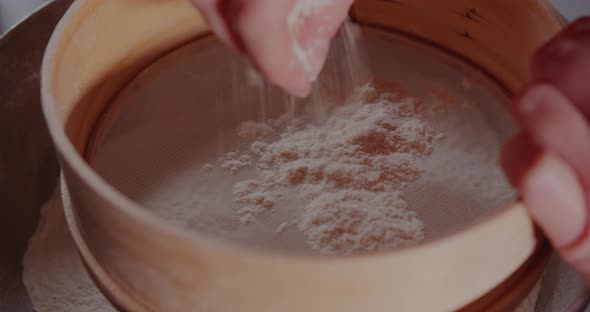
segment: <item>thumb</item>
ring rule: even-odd
[[[569,252],[582,236],[586,228],[587,216],[584,194],[574,172],[566,163],[556,156],[549,154],[543,154],[523,178],[520,186],[523,198],[533,218],[543,229],[553,244],[566,258],[570,256]],[[587,254],[588,260],[590,260],[590,254]],[[586,242],[590,245],[590,241]]]
[[[590,282],[590,234],[588,226],[588,215],[584,192],[575,173],[567,163],[557,156],[543,151],[536,147],[525,134],[516,137],[506,145],[503,157],[503,164],[511,180],[522,192],[522,198],[532,218],[540,226],[561,256]]]

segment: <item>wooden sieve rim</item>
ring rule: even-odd
[[[457,312],[496,311],[509,311],[515,309],[530,293],[542,276],[551,255],[551,248],[546,241],[537,246],[532,256],[516,271],[504,281],[492,290],[465,306],[460,308]],[[60,198],[54,198],[52,205],[60,205],[64,212],[65,217],[82,260],[82,262],[96,286],[116,309],[120,311],[139,311],[147,308],[141,305],[141,300],[135,300],[106,271],[94,257],[81,237],[81,233],[75,220],[74,213],[65,182],[62,175],[60,181]]]
[[[537,243],[534,227],[523,206],[517,203],[465,230],[418,246],[387,253],[341,258],[284,255],[252,249],[207,238],[172,225],[149,214],[109,185],[91,169],[81,156],[95,119],[100,111],[100,99],[107,100],[119,87],[153,59],[162,53],[208,32],[203,19],[182,0],[148,1],[121,0],[117,1],[78,0],[70,8],[54,32],[45,55],[42,70],[42,93],[43,109],[50,132],[59,154],[67,185],[75,200],[72,207],[73,217],[80,228],[79,241],[85,241],[89,249],[115,274],[119,265],[107,251],[96,247],[106,243],[121,244],[108,235],[99,239],[98,234],[112,234],[105,224],[125,221],[130,233],[146,239],[145,248],[159,246],[152,236],[158,235],[174,246],[190,247],[186,253],[187,257],[199,256],[214,259],[228,259],[253,270],[265,265],[269,272],[287,267],[293,268],[294,275],[301,267],[311,272],[323,272],[327,270],[358,270],[358,274],[382,272],[415,282],[422,281],[441,286],[449,275],[437,276],[437,272],[476,274],[473,259],[459,260],[478,254],[491,258],[479,263],[483,266],[488,265],[496,270],[478,275],[478,287],[468,287],[459,295],[451,290],[438,287],[436,306],[456,308],[485,293],[512,274],[533,252]],[[434,3],[430,0],[392,1],[365,0],[358,1],[353,14],[358,21],[421,36],[426,40],[461,51],[456,51],[486,68],[513,91],[526,81],[526,66],[522,64],[539,45],[561,27],[562,21],[551,12],[544,1],[523,0],[517,2],[506,0],[477,4],[485,7],[479,12],[488,12],[488,22],[503,19],[492,14],[504,10],[511,12],[506,19],[515,23],[523,18],[522,9],[535,10],[538,16],[530,14],[534,26],[543,25],[540,31],[525,29],[534,32],[527,47],[508,51],[515,54],[511,61],[504,55],[487,56],[483,48],[498,41],[485,27],[476,27],[470,38],[482,39],[492,35],[492,41],[462,41],[463,32],[438,37],[437,25],[427,21],[435,11],[455,7],[468,9],[472,1],[460,0]],[[425,9],[424,22],[433,37],[429,38],[425,29],[404,24],[407,12],[422,5]],[[160,16],[154,13],[166,12],[175,18],[173,22],[161,19],[134,29],[134,22]],[[86,197],[89,193],[108,205],[99,214]],[[90,92],[96,101],[81,113],[76,106]],[[131,31],[118,33],[108,27],[107,21],[114,24],[126,22]],[[409,268],[420,264],[427,270],[419,274],[396,269],[395,266]],[[449,22],[451,28],[459,28],[473,20],[456,19]],[[163,259],[145,259],[152,265],[162,265]],[[130,258],[146,252],[125,250]],[[89,65],[86,55],[94,55],[96,63]],[[473,278],[459,274],[459,280]],[[353,273],[351,279],[363,279]],[[522,22],[530,28],[529,19]],[[491,247],[493,253],[480,245]],[[135,34],[140,38],[124,36]],[[101,49],[101,44],[110,47]],[[106,82],[107,77],[115,79]]]

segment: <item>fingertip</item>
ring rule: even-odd
[[[583,190],[574,172],[563,160],[551,154],[544,154],[535,165],[523,178],[521,189],[525,203],[532,217],[543,229],[556,248],[561,249],[567,248],[578,240],[586,228],[587,220],[586,204]]]
[[[310,81],[314,81],[321,71],[325,63],[330,46],[330,42],[346,18],[350,7],[352,4],[352,0],[328,1],[306,0],[297,2],[289,15],[289,27],[292,38],[293,57],[301,67]]]
[[[305,98],[311,93],[313,80],[308,72],[304,70],[305,69],[294,62],[290,62],[290,64],[286,66],[267,66],[263,73],[270,81],[281,88],[289,94],[301,98]]]
[[[516,100],[514,106],[516,115],[520,117],[521,120],[527,120],[532,115],[538,112],[547,102],[551,102],[557,100],[561,100],[562,98],[557,90],[551,85],[543,83],[533,84],[526,89]]]
[[[525,205],[533,219],[543,230],[556,249],[566,261],[571,264],[590,282],[590,230],[588,223],[587,207],[583,189],[574,171],[560,158],[551,154],[544,154],[538,146],[533,143],[527,133],[521,133],[507,142],[504,148],[502,156],[502,163],[512,183],[520,189]]]
[[[529,86],[518,96],[514,100],[511,108],[513,116],[518,124],[529,131],[534,135],[545,120],[557,110],[572,106],[569,101],[559,90],[549,83],[534,83]]]
[[[299,83],[289,83],[281,85],[280,85],[283,90],[289,94],[299,98],[306,98],[311,92],[312,87],[312,83],[308,81],[309,82],[303,82],[303,81]]]
[[[590,139],[590,127],[582,112],[564,95],[555,87],[546,83],[534,84],[524,95],[516,99],[513,105],[513,114],[519,124],[530,136],[533,142],[544,150],[554,153],[563,159],[574,169],[584,186],[590,187],[590,150],[588,143]]]

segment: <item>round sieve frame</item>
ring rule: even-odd
[[[268,249],[289,254],[328,252],[319,246],[317,237],[304,233],[294,220],[304,218],[310,200],[301,198],[305,187],[317,187],[317,181],[304,185],[273,180],[275,185],[264,184],[261,191],[273,201],[272,209],[248,216],[253,220],[244,224],[238,211],[244,207],[233,193],[234,188],[245,181],[261,181],[264,170],[255,165],[263,156],[251,150],[253,144],[286,144],[285,133],[277,121],[289,116],[292,122],[309,115],[304,110],[315,107],[313,103],[300,103],[269,86],[250,86],[245,80],[251,68],[244,60],[211,35],[186,44],[159,58],[148,66],[122,89],[105,108],[93,130],[85,152],[85,159],[100,176],[124,195],[148,211],[180,227],[185,227],[218,240],[227,240],[258,249]],[[402,175],[405,185],[395,185],[393,190],[401,192],[409,210],[416,213],[424,228],[420,243],[435,240],[473,224],[514,202],[516,193],[505,178],[498,162],[502,146],[516,131],[508,111],[509,93],[498,82],[470,64],[413,39],[369,27],[359,27],[367,68],[377,88],[389,88],[417,104],[412,104],[417,110],[410,118],[391,120],[400,127],[407,121],[428,125],[427,131],[440,138],[424,145],[433,147],[425,156],[414,150],[407,168],[411,173],[420,168],[415,181]],[[342,64],[339,33],[319,82],[324,85],[332,83]],[[245,122],[251,123],[261,120],[271,127],[273,133],[266,133],[260,138],[239,135],[237,131]],[[249,160],[232,171],[224,167],[228,153],[246,156]],[[348,253],[344,244],[336,246],[333,240],[323,244],[339,255]],[[266,169],[278,177],[283,169],[271,166]],[[384,182],[380,187],[392,187],[396,177]],[[395,162],[401,154],[407,160],[407,153],[389,154]],[[333,187],[322,186],[324,194],[334,192]],[[336,115],[345,108],[339,103],[335,104]],[[403,144],[409,133],[403,133],[398,136]],[[302,132],[315,132],[317,128],[306,128]],[[376,104],[362,107],[374,111]],[[277,228],[286,225],[286,229],[277,234]],[[380,251],[392,250],[381,245]]]
[[[279,307],[283,311],[357,311],[361,308],[372,311],[388,311],[393,305],[400,311],[453,310],[465,305],[489,291],[517,270],[533,252],[538,242],[533,225],[521,204],[515,204],[475,226],[424,245],[389,253],[341,258],[295,257],[262,252],[214,241],[174,227],[146,213],[103,181],[81,157],[97,117],[113,94],[157,56],[208,32],[203,19],[184,1],[88,1],[76,1],[57,27],[45,56],[42,73],[42,96],[44,113],[61,161],[66,187],[71,195],[72,207],[68,217],[83,258],[97,260],[118,290],[137,303],[132,310],[181,310],[227,311],[239,306],[241,311],[263,311]],[[561,22],[543,1],[500,1],[478,4],[477,12],[496,28],[476,23],[456,13],[472,9],[465,0],[433,5],[431,1],[395,2],[359,0],[352,14],[360,22],[413,34],[446,47],[480,65],[513,91],[526,81],[526,61],[535,48],[560,29]],[[498,29],[512,29],[510,40],[515,46],[500,53],[493,49],[506,34]],[[468,35],[478,41],[462,41],[468,37],[456,29],[469,29]],[[413,17],[419,28],[404,21]]]

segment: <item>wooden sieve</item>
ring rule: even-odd
[[[540,276],[548,250],[521,204],[515,203],[473,225],[420,245],[393,252],[349,257],[333,258],[283,254],[255,249],[217,240],[178,228],[151,215],[107,182],[88,165],[83,156],[91,142],[97,124],[113,97],[140,72],[162,56],[190,42],[205,40],[209,31],[204,21],[186,0],[130,0],[110,1],[75,1],[56,29],[45,56],[42,75],[42,94],[44,113],[61,160],[64,180],[63,187],[67,193],[66,216],[83,259],[102,290],[121,309],[135,311],[360,311],[404,311],[493,310],[502,311],[515,307]],[[455,0],[442,3],[429,1],[387,1],[365,0],[356,2],[351,15],[358,23],[417,38],[461,57],[485,71],[512,93],[527,81],[528,61],[534,50],[562,27],[563,21],[544,0],[478,2]]]

